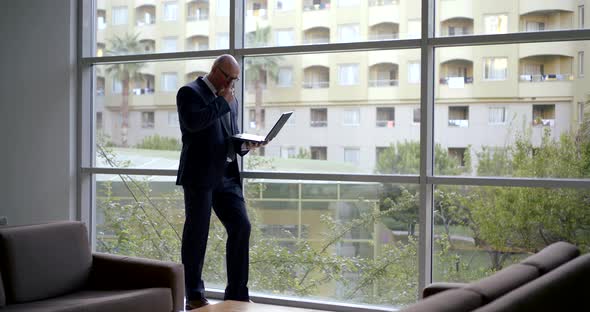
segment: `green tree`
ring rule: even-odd
[[[254,86],[255,96],[255,117],[256,129],[260,129],[262,122],[262,114],[263,92],[267,82],[267,78],[274,80],[276,79],[278,72],[278,65],[281,60],[281,57],[275,56],[267,56],[263,57],[249,57],[245,59],[246,75],[246,88]],[[255,47],[264,46],[270,41],[271,35],[271,27],[258,28],[257,25],[256,31],[246,34],[246,41],[248,46]]]
[[[144,67],[144,63],[115,63],[107,66],[106,71],[109,74],[115,79],[121,82],[122,86],[122,100],[120,110],[122,119],[121,124],[121,145],[126,148],[128,144],[129,112],[129,93],[131,81],[142,80],[143,76],[140,71]],[[107,46],[106,55],[122,55],[139,54],[143,52],[142,47],[138,39],[139,34],[134,35],[127,33],[121,37],[117,36],[107,40]]]

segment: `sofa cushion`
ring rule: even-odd
[[[566,262],[576,257],[580,254],[579,250],[576,246],[566,242],[556,242],[546,247],[537,253],[521,261],[521,263],[537,267],[541,275],[546,273]]]
[[[470,284],[465,287],[481,294],[484,304],[488,303],[512,290],[533,280],[540,275],[537,269],[532,266],[520,264],[515,264],[499,271],[492,275]]]
[[[80,289],[87,281],[92,263],[92,259],[86,227],[82,222],[65,221],[45,224],[9,227],[0,227],[0,270],[3,274],[4,285],[8,304],[32,301],[62,295]]]
[[[3,284],[1,273],[0,271],[0,308],[6,305],[6,299]]]
[[[590,292],[590,254],[587,254],[580,257],[576,258],[529,283],[512,291],[489,304],[475,311],[478,312],[493,312],[501,311],[505,312],[546,311],[590,311],[590,301],[587,297]]]
[[[434,311],[441,312],[462,312],[471,311],[476,308],[481,306],[483,303],[480,295],[468,289],[454,289],[445,291],[429,297],[403,309],[400,311],[407,312],[430,312]]]
[[[82,291],[55,298],[38,301],[19,304],[9,305],[2,309],[2,312],[13,312],[17,311],[38,312],[122,312],[134,311],[167,312],[173,311],[172,304],[172,296],[169,288],[147,288],[139,290],[109,291]]]

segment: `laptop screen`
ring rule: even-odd
[[[273,127],[269,132],[265,138],[265,141],[269,142],[270,141],[277,135],[283,126],[287,121],[289,119],[293,112],[292,111],[290,112],[286,112],[282,114]]]

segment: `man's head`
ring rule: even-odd
[[[220,90],[229,88],[233,88],[234,84],[239,78],[240,71],[240,67],[238,63],[233,56],[228,54],[225,54],[220,56],[215,60],[213,64],[210,72],[207,77],[217,90]]]

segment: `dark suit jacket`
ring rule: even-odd
[[[224,98],[213,94],[201,77],[180,88],[177,94],[177,106],[182,137],[182,148],[176,184],[180,185],[204,187],[212,187],[220,183],[225,171],[226,166],[229,166],[228,174],[239,179],[239,169],[236,160],[226,165],[228,149],[233,148],[241,157],[248,152],[241,152],[240,143],[234,143],[229,139],[230,135],[238,133],[237,120],[237,111],[232,113],[233,127],[225,122],[223,116],[230,111],[230,106]]]

